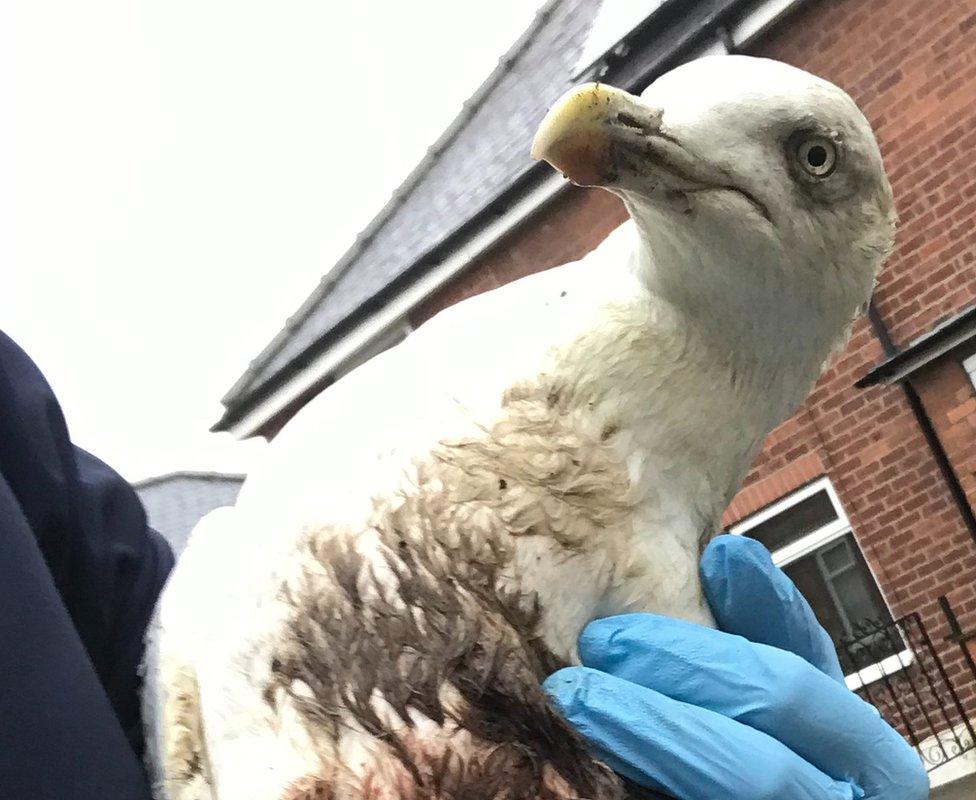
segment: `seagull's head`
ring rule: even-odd
[[[546,160],[576,184],[602,187],[622,197],[651,253],[652,288],[682,305],[724,304],[732,314],[764,314],[771,303],[790,316],[794,306],[812,313],[828,338],[838,339],[860,306],[869,298],[880,265],[892,247],[895,218],[892,195],[872,129],[851,98],[831,83],[778,61],[742,56],[712,56],[689,62],[658,78],[639,97],[602,84],[586,84],[570,90],[549,110],[533,142],[533,157]]]

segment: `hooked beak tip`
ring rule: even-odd
[[[621,110],[639,101],[626,92],[600,83],[588,83],[572,88],[556,102],[543,119],[532,142],[531,155],[535,160],[544,160],[576,184],[588,186],[605,184],[611,171],[610,152],[612,143],[611,128]]]

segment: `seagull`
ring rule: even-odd
[[[579,185],[600,187],[620,197],[632,219],[582,260],[531,276],[454,305],[317,396],[281,431],[235,503],[202,519],[161,598],[148,647],[144,692],[151,766],[157,797],[173,800],[610,799],[646,796],[587,753],[584,742],[550,705],[539,685],[554,669],[577,661],[576,638],[589,620],[618,613],[649,611],[712,625],[697,575],[697,560],[767,434],[802,402],[832,354],[842,347],[893,243],[893,197],[871,127],[851,99],[837,86],[783,63],[741,55],[693,60],[656,79],[639,97],[603,84],[583,84],[564,94],[541,122],[531,152]]]

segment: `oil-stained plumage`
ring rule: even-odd
[[[640,795],[594,759],[546,701],[538,685],[551,670],[576,659],[576,638],[587,620],[616,613],[649,610],[710,624],[697,579],[697,559],[766,433],[801,403],[833,350],[841,345],[893,241],[892,197],[871,128],[849,97],[831,84],[780,63],[742,56],[692,61],[657,80],[638,98],[603,85],[578,86],[555,105],[541,125],[532,151],[580,184],[601,186],[621,196],[633,220],[583,260],[521,280],[443,311],[396,347],[354,371],[306,406],[272,443],[265,464],[247,479],[236,506],[203,519],[162,598],[148,662],[146,702],[152,765],[159,796],[175,800],[391,800],[620,798]]]

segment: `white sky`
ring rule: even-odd
[[[328,2],[219,0],[86,0],[7,0],[0,9],[0,326],[26,349],[54,386],[75,440],[133,480],[175,469],[245,470],[262,446],[206,432],[222,411],[218,400],[389,196],[533,17],[533,0],[495,0],[475,6],[454,0]]]

